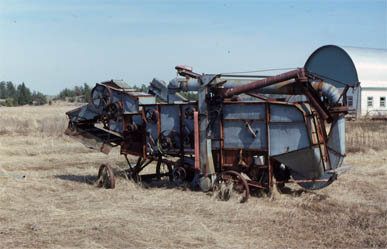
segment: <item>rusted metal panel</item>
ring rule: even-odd
[[[89,148],[97,150],[104,153],[105,154],[109,154],[112,148],[111,144],[106,143],[105,140],[95,135],[97,133],[93,132],[89,132],[81,129],[82,128],[78,128],[75,130],[70,129],[72,128],[68,128],[65,130],[65,134],[79,141]]]

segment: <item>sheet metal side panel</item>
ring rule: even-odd
[[[148,135],[149,133],[155,143],[157,143],[158,133],[158,126],[157,122],[150,121],[146,123],[146,131]],[[157,145],[152,143],[152,142],[147,135],[147,140],[146,142],[153,146],[152,147],[153,150],[157,150]],[[145,106],[144,108],[144,112],[145,112],[149,109],[156,109],[156,106]]]
[[[284,105],[270,104],[270,114],[271,122],[304,122],[304,119],[303,114],[297,107],[288,105]]]
[[[230,148],[234,148],[257,149],[267,149],[266,140],[266,124],[262,122],[253,122],[251,125],[252,129],[256,132],[256,137],[254,138],[246,126],[242,121],[236,120],[235,121],[231,120],[223,121],[224,131],[224,149]]]
[[[138,97],[138,101],[140,105],[143,105],[156,104],[156,98],[152,96],[153,97],[149,97],[148,96],[144,97]]]
[[[284,153],[286,153],[306,148],[310,146],[308,135],[305,123],[294,123],[289,122],[289,123],[269,123],[270,129],[270,140],[272,141],[270,149],[270,155],[272,156]]]
[[[265,120],[265,105],[264,103],[260,104],[261,103],[253,104],[235,104],[231,103],[229,104],[224,104],[223,111],[223,118],[226,119],[237,119],[252,120],[256,119]]]
[[[323,167],[319,150],[320,149],[316,146],[307,148],[301,150],[274,156],[275,159],[284,164],[291,169],[292,172],[295,172],[299,179],[319,179],[323,173]]]
[[[124,105],[124,112],[129,113],[135,113],[139,111],[138,103],[135,98],[134,98],[130,96],[125,94],[124,97],[124,101],[123,99]]]
[[[299,150],[310,146],[311,145],[307,128],[305,122],[303,114],[296,106],[270,104],[270,117],[271,119],[269,124],[270,130],[270,141],[273,141],[270,145],[270,156],[286,153],[293,151]]]
[[[343,116],[334,122],[334,123],[331,128],[327,144],[328,146],[329,147],[333,149],[339,153],[343,155],[345,154],[345,117]]]
[[[102,113],[93,106],[94,105],[88,104],[70,111],[66,113],[69,117],[71,121],[78,121],[91,120],[95,118]]]
[[[333,169],[340,167],[345,154],[345,118],[346,117],[342,116],[333,124],[330,132],[327,144],[328,148],[329,156],[331,163]]]
[[[330,149],[328,149],[329,156],[330,162],[331,160],[332,169],[336,169],[340,167],[343,161],[344,157],[336,153]]]
[[[161,132],[165,131],[166,130],[173,130],[179,133],[180,133],[180,123],[179,110],[179,106],[177,105],[161,105],[160,108],[161,128]]]

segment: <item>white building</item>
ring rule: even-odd
[[[352,95],[347,95],[347,103],[351,110],[356,110],[360,114],[364,116],[367,115],[387,115],[386,96],[387,98],[387,86],[381,87],[374,86],[371,84],[361,83],[360,87],[355,93],[356,98]]]
[[[387,95],[387,50],[381,49],[360,48],[350,47],[340,47],[333,45],[327,45],[318,49],[310,56],[304,67],[310,72],[339,88],[344,90],[345,84],[352,87],[348,89],[347,96],[347,104],[351,112],[355,113],[357,117],[360,115],[376,115],[378,114],[387,115],[387,105],[386,101]],[[335,58],[333,61],[331,58]]]

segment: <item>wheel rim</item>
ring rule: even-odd
[[[249,197],[250,193],[248,184],[245,178],[239,173],[235,171],[232,170],[221,173],[221,175],[217,177],[214,187],[213,191],[218,193],[218,197],[222,200],[229,200],[232,194],[231,195],[232,190],[241,195],[240,199],[240,203],[243,203],[247,201]]]
[[[114,189],[115,187],[115,179],[113,171],[109,164],[102,164],[99,169],[98,173],[97,184],[98,187],[103,187],[107,189]]]

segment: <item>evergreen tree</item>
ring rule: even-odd
[[[11,81],[9,81],[6,83],[7,97],[9,98],[13,98],[15,101],[17,97],[17,92],[15,87]]]
[[[72,97],[76,96],[74,91],[71,90],[67,88],[66,88],[60,92],[58,96],[59,98],[60,99],[65,100],[66,97]]]
[[[17,101],[18,105],[32,104],[32,97],[30,89],[29,89],[25,86],[24,81],[22,84],[17,87]]]
[[[84,83],[83,90],[84,91],[83,94],[85,98],[86,102],[90,102],[91,89],[89,85],[86,83]]]
[[[75,86],[74,89],[75,96],[80,96],[82,94],[82,90],[81,87],[77,86]]]
[[[73,90],[66,88],[60,92],[57,98],[60,99],[64,100],[69,97],[70,99],[74,100],[76,96],[84,96],[85,101],[88,102],[90,101],[91,88],[90,87],[87,83],[84,83],[83,86],[75,86],[73,89]]]
[[[148,93],[149,89],[149,86],[147,86],[144,84],[142,84],[140,90],[143,92]]]
[[[45,95],[39,92],[34,91],[32,95],[30,88],[26,87],[26,86],[24,82],[20,85],[16,86],[11,82],[10,81],[6,82],[2,81],[1,83],[0,81],[0,98],[2,99],[6,99],[5,105],[8,106],[15,106],[20,105],[31,104],[35,99],[39,104],[43,104],[47,103],[47,100]]]
[[[7,93],[6,82],[2,81],[0,83],[0,98],[2,99],[6,99],[8,94]]]
[[[38,105],[42,105],[47,103],[47,99],[45,95],[39,92],[34,91],[32,95],[32,100],[37,102]]]

